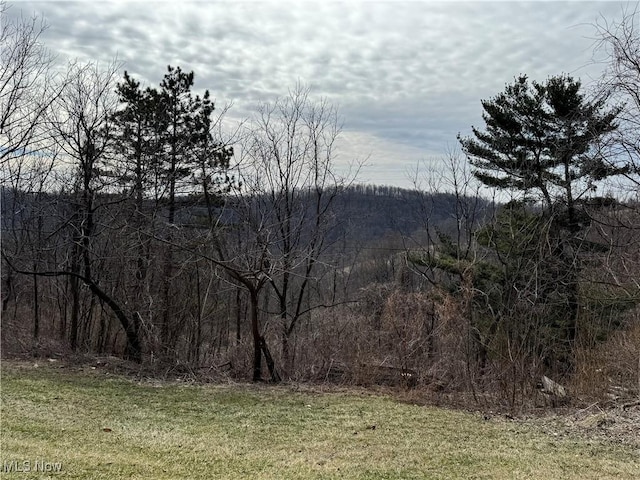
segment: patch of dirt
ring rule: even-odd
[[[575,435],[582,438],[613,442],[628,445],[640,451],[640,405],[631,403],[613,408],[602,408],[596,403],[586,408],[572,411],[553,412],[542,416],[523,418],[523,423],[534,425],[553,436],[566,436]]]
[[[640,399],[634,400],[630,397],[613,400],[610,398],[601,402],[595,402],[586,407],[567,405],[555,408],[549,405],[543,407],[533,404],[522,408],[519,413],[515,413],[496,398],[489,395],[475,398],[463,393],[432,393],[422,390],[398,392],[395,397],[402,401],[411,404],[463,410],[477,415],[488,421],[497,420],[514,422],[531,427],[555,437],[575,437],[602,442],[611,442],[630,446],[640,454]]]

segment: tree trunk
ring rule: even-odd
[[[286,319],[282,319],[283,321],[283,326],[281,342],[282,342],[282,359],[283,375],[285,378],[289,378],[292,372],[291,371],[292,364],[291,359],[290,344],[289,337],[286,324]]]
[[[141,363],[142,359],[142,348],[139,334],[140,332],[140,324],[135,316],[130,320],[122,309],[119,304],[114,301],[111,297],[104,292],[92,281],[85,279],[92,293],[98,297],[103,302],[108,305],[121,324],[125,332],[127,340],[127,345],[125,351],[125,358],[135,361],[137,363]]]
[[[70,277],[70,286],[72,297],[72,301],[70,325],[69,340],[71,350],[75,352],[77,349],[79,318],[80,303],[79,280],[75,275]]]
[[[34,304],[33,311],[33,339],[34,343],[38,341],[39,336],[40,324],[40,314],[39,291],[39,286],[38,279],[37,275],[33,275],[33,300]],[[36,266],[35,264],[34,269],[35,271]]]
[[[173,310],[171,307],[172,303],[172,298],[171,277],[173,273],[173,247],[169,245],[165,254],[165,262],[163,272],[163,307],[164,311],[162,317],[160,332],[161,347],[163,350],[165,357],[169,358],[172,354],[172,349],[170,335],[170,323]]]
[[[262,368],[261,359],[262,355],[261,350],[262,347],[261,342],[261,337],[259,329],[258,306],[258,292],[255,288],[249,289],[250,303],[250,308],[251,324],[254,350],[253,367],[253,381],[257,382],[261,381],[261,372]]]
[[[260,339],[261,349],[264,354],[265,358],[271,377],[272,383],[280,383],[281,379],[275,367],[275,363],[273,359],[267,346],[266,341],[263,336]]]
[[[241,290],[238,286],[236,289],[236,330],[235,335],[236,341],[236,345],[239,345],[241,341],[241,321],[243,316],[242,313]]]
[[[9,267],[8,270],[5,284],[4,295],[2,299],[2,312],[6,312],[8,308],[9,301],[11,297],[13,286],[12,279],[13,281],[12,271]]]

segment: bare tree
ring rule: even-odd
[[[5,179],[8,175],[18,175],[20,164],[14,161],[47,147],[46,142],[47,138],[46,129],[42,128],[48,110],[60,93],[63,84],[56,82],[56,75],[52,68],[54,57],[44,45],[41,38],[47,27],[44,20],[35,15],[30,18],[24,17],[22,13],[14,17],[10,13],[10,6],[3,0],[0,4],[0,163],[3,167]]]
[[[48,219],[54,216],[50,192],[52,188],[53,170],[56,157],[52,152],[51,156],[37,156],[29,159],[29,168],[20,169],[20,174],[7,177],[2,189],[1,209],[2,235],[2,252],[12,257],[18,256],[29,258],[33,269],[37,269],[46,251],[46,235]],[[26,293],[24,288],[20,288],[20,281],[16,282],[15,273],[11,268],[4,268],[2,272],[3,276],[3,296],[2,311],[7,312],[11,299],[15,304],[13,315],[15,321],[19,310],[30,304],[33,316],[32,336],[35,348],[39,340],[41,329],[41,306],[42,288],[41,281],[37,275],[31,276],[32,286],[30,294],[31,302],[20,301],[20,295]]]
[[[298,85],[288,96],[261,106],[256,117],[250,121],[241,145],[237,188],[228,196],[223,212],[216,217],[215,244],[218,257],[215,261],[237,285],[244,287],[249,295],[251,329],[253,340],[253,380],[261,379],[262,359],[264,354],[273,380],[280,379],[265,338],[265,330],[260,318],[260,309],[264,315],[272,314],[278,318],[283,365],[281,370],[288,376],[293,366],[293,355],[290,348],[290,339],[303,316],[324,303],[320,298],[311,299],[311,291],[325,270],[320,264],[329,246],[329,234],[333,220],[332,204],[345,181],[335,173],[333,146],[340,131],[337,111],[326,101],[313,102],[309,97],[309,90]],[[270,292],[278,305],[273,313],[268,308]],[[265,300],[266,307],[260,308],[260,298]]]
[[[125,333],[127,342],[127,356],[137,361],[141,361],[141,346],[139,326],[135,318],[131,318],[109,289],[105,266],[110,257],[116,255],[110,248],[109,235],[113,234],[103,212],[120,200],[111,198],[109,181],[110,121],[116,102],[113,90],[117,66],[114,62],[104,71],[97,64],[71,65],[61,93],[54,102],[48,121],[52,139],[60,150],[58,160],[60,177],[56,180],[59,191],[58,200],[67,204],[58,206],[54,216],[47,220],[49,244],[46,249],[57,252],[64,260],[55,260],[48,256],[47,260],[32,266],[35,257],[8,256],[4,250],[3,257],[16,272],[36,276],[68,278],[72,304],[71,310],[69,341],[73,350],[80,344],[80,321],[83,284],[91,294],[90,306],[87,310],[85,324],[90,324],[95,305],[94,299],[107,306],[120,323]]]
[[[325,100],[312,102],[308,88],[298,85],[286,96],[269,105],[261,106],[245,152],[247,168],[242,180],[248,199],[255,204],[247,219],[261,231],[256,240],[266,255],[265,261],[269,264],[269,284],[276,299],[280,330],[283,372],[288,376],[294,367],[294,354],[291,350],[290,340],[301,317],[320,302],[306,302],[312,284],[318,281],[322,271],[318,264],[328,247],[328,235],[334,223],[333,202],[346,181],[337,176],[334,163],[334,143],[340,132],[337,110]]]
[[[436,283],[432,257],[438,253],[436,247],[445,241],[455,245],[455,258],[460,261],[471,261],[476,253],[474,249],[474,232],[487,218],[489,201],[482,197],[482,186],[473,176],[468,162],[457,149],[448,152],[444,164],[435,167],[429,163],[418,165],[411,177],[415,189],[421,200],[416,203],[418,210],[414,213],[421,225],[421,237],[405,237],[405,244],[409,253],[419,252],[423,265],[416,271],[431,284]],[[437,198],[450,194],[454,208],[448,221],[440,221],[434,226],[434,218],[438,205]]]
[[[436,355],[435,351],[443,351],[447,334],[437,334],[439,323],[446,323],[446,319],[440,318],[434,304],[430,323],[427,327],[426,349],[429,360],[423,368],[447,377],[464,375],[465,383],[475,392],[475,381],[476,365],[480,365],[480,371],[485,370],[491,338],[495,333],[495,326],[484,333],[480,327],[483,307],[478,304],[485,303],[489,293],[482,292],[475,276],[476,271],[485,260],[486,253],[479,251],[475,232],[490,219],[494,203],[482,197],[481,183],[472,175],[469,163],[457,149],[448,152],[445,162],[436,166],[429,164],[417,167],[412,179],[421,200],[417,203],[419,209],[415,214],[422,224],[421,235],[405,238],[408,264],[412,271],[425,279],[431,296],[450,295],[456,299],[461,325],[464,350],[456,353],[462,357],[465,367],[464,372],[455,371],[455,365],[438,366],[446,362],[446,356],[454,352],[448,352],[444,355]],[[438,200],[444,195],[450,195],[449,201],[453,207],[448,220],[434,223],[433,219],[437,212]]]
[[[616,166],[626,167],[625,176],[635,191],[640,184],[640,127],[640,29],[638,25],[640,17],[637,6],[633,9],[622,9],[622,19],[615,21],[609,21],[603,17],[594,26],[596,33],[595,55],[604,55],[605,71],[599,81],[598,89],[606,95],[610,95],[623,106],[618,117],[618,128],[601,146],[606,159]]]
[[[35,15],[29,18],[19,11],[14,16],[8,3],[0,0],[0,165],[3,184],[2,214],[3,232],[3,254],[20,252],[23,256],[30,250],[33,262],[37,262],[39,247],[43,240],[45,212],[40,208],[46,200],[46,193],[50,188],[56,153],[45,126],[47,113],[53,101],[58,97],[64,82],[58,82],[53,67],[54,58],[42,42],[41,37],[47,27],[43,19]],[[33,339],[37,342],[40,330],[41,307],[40,303],[41,285],[37,276],[32,276]],[[6,267],[3,271],[3,310],[8,309],[9,301],[16,293],[13,270]]]

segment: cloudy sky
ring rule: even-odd
[[[219,106],[233,101],[232,118],[246,118],[260,102],[268,102],[284,94],[299,81],[311,87],[313,96],[326,97],[339,108],[344,126],[338,162],[367,159],[360,181],[410,187],[408,171],[414,171],[418,162],[440,162],[445,153],[457,147],[456,134],[469,135],[471,125],[482,126],[480,100],[497,94],[521,72],[540,82],[555,74],[568,73],[590,84],[601,73],[603,66],[594,61],[595,23],[619,19],[627,2],[477,2],[389,1],[384,2],[184,1],[120,1],[13,1],[11,15],[39,13],[50,24],[43,41],[62,59],[96,60],[106,65],[116,56],[126,70],[144,84],[157,85],[170,64],[196,73],[196,88],[209,89]]]

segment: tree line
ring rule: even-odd
[[[626,14],[620,23],[595,27],[611,62],[597,86],[587,90],[578,79],[562,74],[538,83],[521,74],[495,96],[482,102],[484,128],[472,127],[472,136],[458,136],[461,151],[451,153],[440,171],[419,170],[415,191],[354,183],[356,176],[337,174],[335,144],[342,130],[339,112],[327,100],[314,98],[308,88],[297,84],[282,98],[260,105],[252,117],[232,128],[208,91],[195,95],[196,74],[170,65],[156,86],[145,86],[117,65],[72,62],[63,73],[39,39],[47,26],[38,19],[2,17],[0,87],[0,159],[2,166],[2,286],[3,343],[15,339],[25,351],[44,352],[54,343],[74,352],[111,353],[164,368],[212,369],[254,379],[346,379],[356,381],[405,380],[477,393],[497,388],[512,405],[526,401],[541,373],[577,379],[587,357],[621,331],[637,330],[637,187],[640,179],[635,122],[639,119],[636,14]],[[358,219],[344,213],[384,203],[409,210],[412,223],[370,238],[353,231]],[[637,344],[629,353],[640,358]]]

